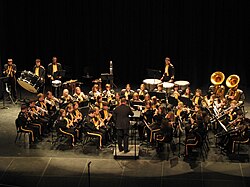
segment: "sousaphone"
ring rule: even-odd
[[[237,86],[238,86],[238,85],[240,81],[240,77],[238,75],[234,74],[232,75],[231,75],[227,78],[226,83],[227,87],[229,88],[233,88]]]
[[[224,73],[220,72],[221,71],[217,71],[213,73],[210,78],[212,84],[215,85],[221,85],[225,79],[225,77]]]

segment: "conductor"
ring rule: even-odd
[[[133,113],[131,109],[127,104],[126,98],[122,98],[121,101],[121,105],[120,105],[114,109],[113,114],[113,118],[115,122],[115,126],[117,130],[118,146],[120,152],[124,151],[124,153],[125,153],[129,152],[128,147],[130,121],[129,116],[133,116]],[[123,143],[123,147],[122,145]]]

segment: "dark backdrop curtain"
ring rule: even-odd
[[[187,80],[195,87],[209,86],[210,82],[210,75],[217,70],[224,72],[226,77],[233,73],[239,75],[241,79],[240,86],[249,86],[249,69],[248,61],[249,37],[249,1],[223,0],[210,0],[206,1],[200,0],[191,1],[181,0],[142,0],[138,1],[120,0],[60,0],[10,1],[1,1],[1,34],[0,53],[2,64],[6,62],[8,58],[12,58],[18,67],[19,73],[23,70],[31,70],[35,62],[35,58],[41,58],[43,64],[46,68],[52,57],[56,55],[67,71],[68,78],[77,78],[81,80],[81,76],[88,71],[96,78],[99,78],[101,73],[109,72],[109,61],[113,60],[115,83],[119,85],[127,83],[138,84],[148,77],[146,70],[150,68],[164,71],[164,57],[169,56],[176,69],[176,80]]]

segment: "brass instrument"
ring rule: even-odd
[[[221,71],[217,71],[215,72],[211,75],[210,79],[212,83],[212,84],[217,85],[221,85],[223,82],[225,78],[225,77],[224,73],[220,72]]]
[[[216,97],[220,98],[224,97],[225,91],[225,87],[222,85],[223,81],[224,83],[225,77],[224,73],[220,72],[221,71],[217,71],[213,73],[210,78],[211,83],[214,85],[214,93]]]
[[[240,77],[238,75],[234,74],[232,76],[231,74],[228,78],[227,77],[226,84],[228,88],[233,88],[237,87],[240,81]]]
[[[237,89],[238,87],[238,85],[240,81],[240,77],[238,75],[232,74],[234,75],[231,75],[227,78],[226,83],[227,87],[229,88],[227,96],[229,98],[227,99],[239,101],[241,95],[241,91]]]

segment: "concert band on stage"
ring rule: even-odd
[[[192,91],[189,85],[179,85],[174,80],[174,67],[170,62],[170,58],[165,58],[165,71],[162,78],[164,81],[154,86],[153,90],[149,90],[147,85],[143,83],[137,88],[132,89],[132,86],[128,83],[125,88],[118,90],[113,90],[109,84],[105,84],[105,88],[103,91],[98,84],[94,83],[92,89],[85,93],[77,86],[72,94],[66,88],[59,97],[54,96],[50,89],[45,96],[43,93],[38,94],[37,100],[33,103],[21,108],[20,117],[20,121],[26,125],[27,129],[33,132],[34,140],[46,135],[51,129],[56,128],[58,132],[69,137],[70,145],[75,146],[78,142],[82,142],[83,134],[90,136],[97,139],[96,144],[97,148],[101,150],[105,147],[117,140],[120,151],[128,152],[127,138],[130,125],[129,119],[138,110],[140,114],[137,129],[141,143],[145,142],[150,146],[155,146],[157,151],[163,151],[163,144],[167,142],[171,144],[172,148],[176,148],[176,141],[183,139],[185,150],[182,154],[187,157],[192,154],[192,150],[203,144],[208,135],[208,131],[212,130],[217,140],[217,146],[228,153],[235,153],[235,143],[249,141],[248,132],[249,128],[245,120],[244,102],[245,98],[244,93],[239,87],[240,78],[236,75],[230,75],[226,80],[226,86],[222,85],[225,79],[223,72],[216,72],[210,76],[211,84],[207,90],[201,90],[199,87]],[[53,58],[53,62],[48,69],[47,75],[53,80],[55,71],[61,69],[61,65],[58,66],[57,60]],[[173,83],[171,89],[164,87],[164,82]],[[40,126],[34,128],[34,124]],[[36,130],[38,127],[41,131]]]

